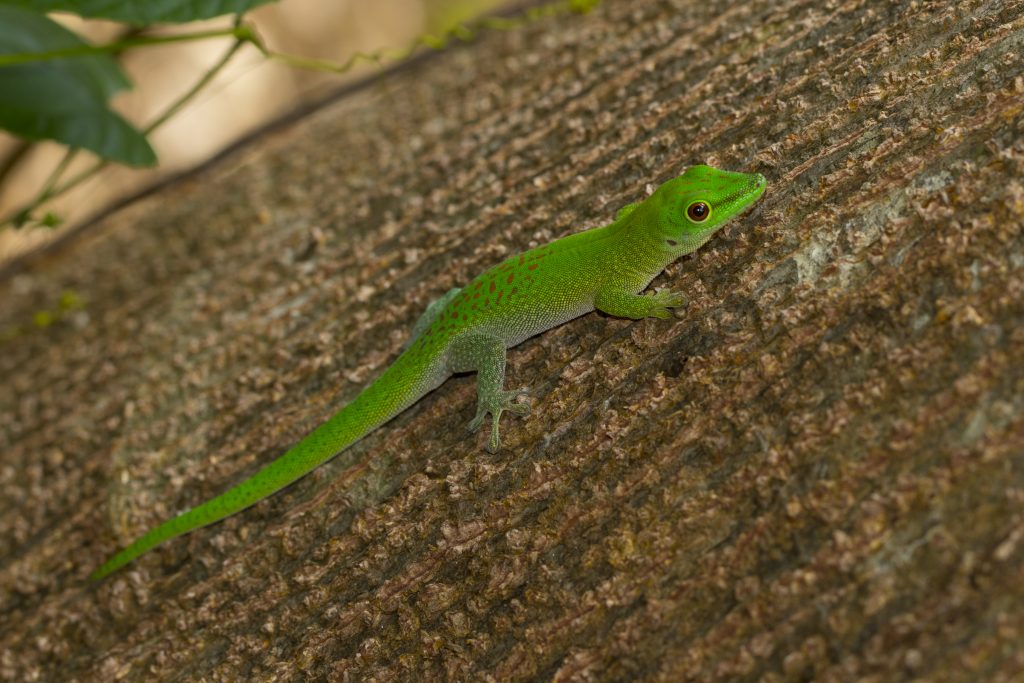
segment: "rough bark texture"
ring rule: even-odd
[[[0,347],[0,678],[7,680],[752,680],[1022,680],[1024,663],[1024,2],[847,2],[606,2],[597,11],[487,38],[390,75],[199,174],[117,212],[76,240],[26,261],[1,284],[0,330],[22,324],[71,288],[86,306],[46,329],[24,330]],[[475,411],[473,378],[456,378],[385,428],[286,491],[226,521],[165,545],[98,586],[84,578],[114,548],[177,510],[209,498],[275,456],[352,396],[389,361],[427,302],[509,253],[603,221],[650,186],[699,161],[767,173],[771,185],[760,206],[654,282],[690,291],[692,303],[672,320],[625,321],[592,314],[528,342],[511,354],[510,383],[533,387],[534,416],[504,421],[505,449],[492,457],[463,429]]]

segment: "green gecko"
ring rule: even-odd
[[[611,224],[570,235],[508,259],[430,304],[414,327],[411,338],[400,356],[350,403],[275,460],[233,488],[153,528],[107,560],[90,578],[101,579],[164,541],[222,519],[248,507],[292,483],[404,411],[455,373],[477,371],[478,405],[469,427],[473,432],[491,415],[490,452],[500,449],[499,419],[503,411],[526,416],[530,406],[516,400],[527,391],[504,389],[506,350],[533,336],[596,309],[613,316],[635,319],[669,317],[668,309],[686,304],[683,293],[667,291],[640,294],[667,265],[702,246],[717,230],[756,201],[766,189],[763,175],[720,171],[701,164],[662,185],[646,200],[622,207]]]

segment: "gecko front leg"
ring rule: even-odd
[[[462,334],[454,340],[449,351],[449,371],[454,372],[476,371],[478,402],[476,415],[468,426],[471,432],[476,431],[482,424],[487,414],[492,415],[492,429],[487,448],[493,454],[500,449],[499,422],[502,411],[508,411],[521,416],[529,415],[531,405],[515,401],[518,397],[527,394],[527,389],[504,390],[504,374],[507,354],[504,342],[499,337],[478,333]]]

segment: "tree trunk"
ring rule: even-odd
[[[1021,680],[1024,667],[1024,3],[1018,1],[678,2],[606,0],[591,14],[546,20],[396,70],[12,266],[0,284],[0,486],[0,678],[11,681],[592,680],[600,681]],[[697,162],[767,174],[770,186],[759,206],[653,283],[687,291],[692,302],[668,321],[586,316],[523,344],[510,354],[509,384],[532,387],[533,416],[503,418],[504,449],[485,453],[486,433],[464,433],[476,407],[473,377],[456,378],[331,463],[252,509],[162,546],[98,585],[85,578],[110,552],[166,517],[221,492],[274,457],[350,399],[398,353],[408,329],[428,302],[509,254],[604,221],[650,188]],[[64,291],[83,302],[48,326],[33,326],[33,313],[53,309]]]

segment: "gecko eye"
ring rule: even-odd
[[[707,203],[701,201],[697,201],[690,204],[687,208],[686,213],[688,218],[695,223],[700,223],[705,221],[710,216],[711,210]]]

